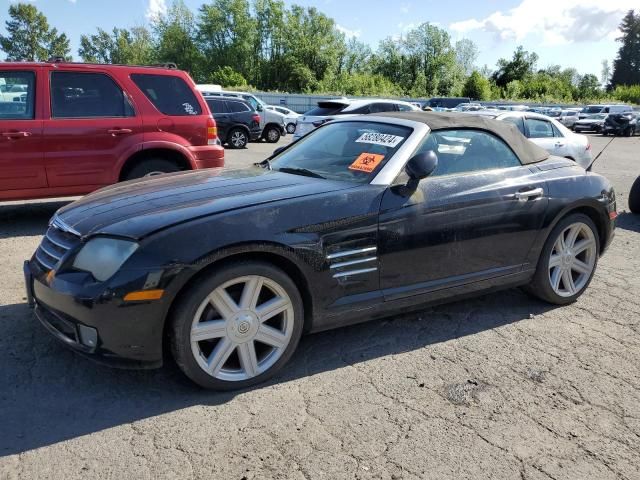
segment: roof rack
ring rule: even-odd
[[[165,63],[155,64],[151,66],[157,67],[171,69],[178,69],[177,64],[173,62],[167,62]]]

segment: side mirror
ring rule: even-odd
[[[258,112],[260,112],[264,111],[264,109],[261,104],[258,104],[256,108]]]
[[[438,162],[437,154],[432,150],[429,151],[417,154],[410,159],[405,168],[406,172],[412,180],[420,180],[429,176],[436,169]]]
[[[282,146],[275,149],[269,158],[270,159],[275,157],[278,155],[288,147],[286,146]]]

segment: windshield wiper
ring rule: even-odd
[[[271,163],[270,159],[269,159],[262,160],[264,161],[254,163],[254,165],[262,168],[266,168],[268,170],[272,170]]]
[[[305,168],[289,167],[284,167],[277,169],[277,171],[299,175],[307,176],[316,178],[320,178],[324,179],[325,177],[317,173],[312,171]]]

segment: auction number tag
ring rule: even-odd
[[[384,155],[375,154],[367,153],[361,153],[358,157],[349,167],[350,170],[354,170],[369,173],[373,172],[375,169],[381,162],[384,158]]]
[[[399,136],[388,134],[377,133],[371,132],[366,132],[359,137],[356,141],[356,143],[365,143],[384,146],[387,147],[394,148],[405,138]]]

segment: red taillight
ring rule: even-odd
[[[208,144],[212,145],[218,144],[217,133],[217,127],[213,118],[214,117],[211,117],[207,118],[207,140]]]
[[[615,220],[616,219],[618,215],[616,211],[611,211],[613,212],[609,212],[609,217],[611,220]]]
[[[590,151],[592,147],[590,143],[588,143],[586,149],[586,151]]]
[[[258,114],[254,114],[252,117],[252,120],[259,124],[260,122],[260,116]]]

